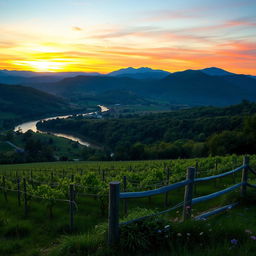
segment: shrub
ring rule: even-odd
[[[122,249],[132,251],[134,252],[140,250],[149,250],[160,245],[167,244],[169,243],[169,239],[171,231],[169,223],[161,216],[154,216],[156,217],[151,217],[144,219],[125,225],[121,225],[120,231],[121,235],[120,245]],[[137,208],[129,214],[127,218],[123,219],[124,222],[141,217],[151,215],[156,213],[152,210]]]

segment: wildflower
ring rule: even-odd
[[[177,236],[180,237],[183,235],[181,233],[177,233]]]
[[[187,236],[190,236],[192,234],[188,233],[187,232]]]
[[[252,234],[252,231],[247,229],[246,228],[245,233]]]
[[[233,239],[229,242],[231,242],[231,244],[236,245],[238,244],[238,240],[237,239]]]
[[[192,207],[190,206],[186,206],[186,209],[190,209]]]
[[[199,234],[201,237],[204,233],[205,232],[200,232]]]
[[[249,237],[253,240],[256,240],[256,236],[251,236]]]

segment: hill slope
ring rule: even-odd
[[[129,92],[141,99],[146,100],[151,100],[164,101],[173,104],[205,105],[225,106],[238,103],[245,99],[252,101],[256,101],[256,80],[248,76],[242,75],[212,76],[199,71],[188,70],[186,71],[173,73],[162,79],[136,79],[124,77],[90,76],[79,76],[72,78],[67,78],[55,83],[41,84],[34,84],[33,86],[41,90],[74,100],[81,100],[85,99],[89,96],[96,99],[104,93],[112,91],[114,96],[108,99],[108,103],[121,103],[116,101],[117,96],[116,92],[122,93]]]
[[[65,113],[72,109],[70,105],[62,99],[52,95],[37,90],[29,87],[18,86],[12,85],[8,85],[0,84],[0,127],[10,128],[14,124],[22,120],[26,120],[36,118],[40,118],[41,116],[54,114],[57,113]]]

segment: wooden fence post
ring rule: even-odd
[[[168,167],[167,166],[167,171],[166,176],[167,174],[166,179],[166,186],[168,186],[169,185],[170,171]],[[167,207],[168,205],[168,192],[166,192],[165,195],[165,201],[164,206]]]
[[[108,237],[108,244],[110,245],[114,245],[118,243],[119,241],[119,211],[120,191],[120,182],[116,182],[110,182],[109,185],[109,218]]]
[[[218,166],[218,161],[219,160],[215,159],[215,169],[216,173],[214,174],[217,174]],[[214,179],[214,184],[216,188],[217,186],[217,179]]]
[[[197,178],[199,173],[198,171],[199,167],[198,169],[199,163],[198,165],[198,160],[196,160],[195,173],[195,178]],[[194,195],[196,195],[197,191],[197,186],[198,185],[194,184]]]
[[[24,194],[24,215],[27,216],[28,212],[27,197],[27,193],[26,180],[27,179],[23,178],[23,186],[24,192],[23,190]]]
[[[127,190],[127,180],[126,176],[123,176],[123,191],[126,192]],[[127,199],[124,199],[124,212],[125,216],[127,216],[128,210]]]
[[[20,179],[18,176],[17,181],[17,187],[18,193],[17,194],[18,202],[18,206],[22,205],[21,204],[21,198],[20,183]]]
[[[72,184],[70,184],[70,228],[71,232],[73,231],[74,227],[74,185]]]
[[[244,197],[246,196],[246,190],[247,186],[248,174],[249,158],[248,156],[244,156],[243,161],[243,165],[245,165],[245,167],[242,172],[242,177],[241,182],[244,183],[241,187],[241,196]]]
[[[187,172],[186,179],[190,181],[190,182],[185,188],[184,198],[183,213],[183,221],[187,219],[191,218],[191,211],[193,195],[193,189],[195,174],[195,168],[193,167],[189,167],[187,170]]]

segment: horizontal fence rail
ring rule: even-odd
[[[204,220],[208,218],[209,217],[222,212],[228,210],[232,209],[233,208],[239,204],[240,203],[235,202],[237,203],[230,204],[219,208],[205,213],[200,215],[196,217],[195,216],[195,220]]]
[[[120,193],[120,199],[137,198],[147,197],[156,195],[169,192],[170,191],[177,189],[181,187],[183,187],[189,184],[191,182],[187,180],[185,180],[171,185],[162,187],[157,189],[147,191],[137,192],[126,192]]]
[[[198,178],[194,180],[195,183],[205,181],[209,181],[215,179],[224,177],[235,173],[239,171],[240,171],[246,167],[246,165],[243,165],[233,170],[223,173],[216,175],[206,177]]]
[[[217,197],[232,191],[238,188],[244,184],[245,183],[240,183],[235,185],[220,191],[218,191],[214,193],[199,197],[192,199],[192,203],[193,205],[201,202],[216,198]]]
[[[252,188],[256,188],[256,184],[251,184],[247,183],[247,186]]]

